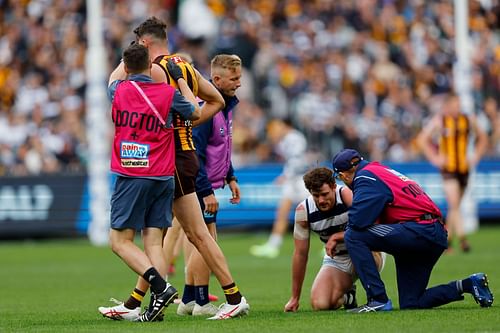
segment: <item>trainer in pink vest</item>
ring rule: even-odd
[[[159,119],[130,81],[123,81],[117,86],[112,105],[112,117],[115,128],[111,165],[111,171],[121,175],[137,177],[154,177],[173,176],[175,168],[175,153],[173,128],[165,128]],[[175,89],[165,83],[136,82],[148,97],[164,120],[168,119]]]
[[[424,214],[429,214],[436,218],[440,218],[442,214],[437,206],[417,183],[400,173],[392,169],[377,162],[371,162],[362,169],[372,173],[383,181],[389,188],[392,192],[394,199],[392,203],[388,204],[378,219],[378,223],[385,224],[390,224],[408,221],[415,221],[419,222]]]

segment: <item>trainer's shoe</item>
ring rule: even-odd
[[[355,308],[350,310],[347,310],[347,312],[352,313],[360,313],[375,312],[386,311],[390,311],[393,309],[391,300],[389,300],[385,303],[380,302],[372,300],[366,304],[360,307]]]
[[[125,307],[123,302],[121,302],[113,298],[109,300],[117,304],[117,305],[110,307],[99,307],[98,310],[104,317],[115,320],[139,321],[140,313],[140,307],[133,309],[129,309]]]
[[[354,309],[358,307],[358,304],[356,298],[356,285],[354,284],[351,289],[350,289],[345,293],[344,298],[344,309],[347,310]]]
[[[153,300],[152,306],[140,316],[139,321],[144,322],[149,322],[154,321],[159,314],[162,313],[163,309],[173,302],[178,296],[178,292],[171,284],[167,282],[166,289],[161,293],[157,294],[152,292],[151,296]]]
[[[278,257],[279,253],[279,248],[273,247],[269,245],[266,243],[267,244],[259,245],[255,245],[250,248],[250,253],[254,256],[264,258],[274,259],[274,258]]]
[[[226,303],[221,304],[217,313],[213,316],[208,318],[208,320],[223,320],[232,318],[246,315],[249,313],[250,307],[245,298],[243,296],[239,304],[233,305]]]
[[[472,282],[473,292],[472,294],[476,303],[480,304],[481,307],[491,307],[494,299],[494,297],[488,286],[488,279],[486,273],[475,273],[469,277]]]
[[[164,308],[156,317],[153,321],[156,322],[162,322],[164,319]],[[145,306],[144,309],[145,313],[148,309],[148,306]]]
[[[208,303],[202,306],[195,304],[191,314],[194,316],[212,316],[216,315],[219,310],[219,308],[213,304],[212,303]]]
[[[193,310],[195,306],[195,302],[194,300],[185,304],[181,301],[178,306],[177,310],[177,314],[183,316],[187,315],[191,315],[193,314]]]

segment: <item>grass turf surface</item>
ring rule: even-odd
[[[172,305],[165,311],[165,321],[152,323],[137,323],[112,321],[102,317],[97,311],[98,306],[111,304],[108,300],[110,296],[123,300],[127,298],[135,282],[135,276],[127,266],[106,247],[92,247],[86,239],[48,241],[0,242],[0,332],[205,332],[317,332],[321,330],[331,330],[335,332],[478,332],[500,332],[500,303],[494,303],[492,308],[480,308],[469,295],[465,294],[465,300],[430,310],[393,311],[386,313],[355,315],[340,311],[312,312],[309,303],[309,289],[321,263],[321,244],[316,236],[312,241],[307,276],[304,285],[299,313],[283,313],[283,307],[290,295],[290,267],[293,244],[290,234],[286,239],[279,258],[271,260],[254,258],[248,252],[249,246],[265,241],[267,233],[252,233],[240,234],[220,233],[219,241],[228,259],[232,273],[242,292],[250,302],[251,312],[247,317],[224,321],[210,321],[196,317],[180,317],[175,314],[176,305]],[[500,227],[483,227],[480,231],[470,236],[473,251],[465,255],[458,251],[443,256],[436,266],[431,277],[430,286],[465,277],[472,273],[483,271],[488,274],[491,291],[500,296]],[[397,294],[393,261],[390,257],[382,274],[389,296],[397,308]],[[182,260],[177,265],[178,274],[170,278],[170,282],[181,292],[183,287]],[[223,299],[222,291],[213,277],[210,291]],[[358,280],[358,304],[365,303],[364,291]]]

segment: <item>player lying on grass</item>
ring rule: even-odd
[[[283,310],[294,312],[298,310],[301,291],[305,275],[308,258],[311,231],[317,233],[326,246],[327,253],[324,257],[322,265],[314,281],[311,291],[311,305],[314,310],[333,310],[342,307],[348,309],[357,307],[354,282],[357,278],[354,272],[351,260],[343,243],[344,230],[348,220],[347,212],[352,202],[352,193],[350,189],[336,184],[333,171],[327,168],[321,167],[310,170],[303,177],[304,183],[311,195],[297,205],[295,216],[294,235],[294,243],[295,247],[292,264],[292,295]],[[385,253],[373,252],[379,271],[384,267]]]

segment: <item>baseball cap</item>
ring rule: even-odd
[[[336,173],[341,172],[348,170],[359,163],[360,162],[356,162],[352,163],[351,160],[355,158],[359,158],[359,160],[363,160],[363,159],[359,153],[359,152],[353,149],[343,149],[334,156],[332,161],[332,165],[333,169]]]

